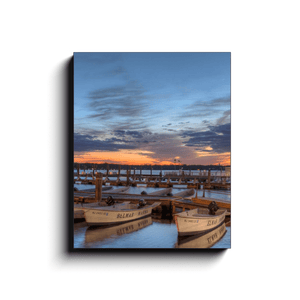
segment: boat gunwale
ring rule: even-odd
[[[128,209],[122,209],[118,207],[112,207],[114,206],[104,207],[97,207],[87,208],[83,207],[83,209],[87,211],[90,210],[95,210],[100,211],[98,210],[111,212],[128,211],[138,211],[143,209],[154,208],[160,205],[162,203],[158,202],[158,203],[154,203],[149,205],[144,206],[144,207]],[[110,210],[109,207],[111,208]]]
[[[227,210],[225,209],[221,214],[215,215],[209,215],[209,214],[202,216],[198,216],[190,215],[192,216],[179,215],[183,213],[185,212],[182,212],[174,215],[177,217],[182,218],[202,219],[203,218],[216,218],[221,216],[225,214],[226,215]]]
[[[103,227],[103,229],[106,229],[105,226],[112,227],[115,225],[116,226],[123,224],[128,223],[139,220],[144,219],[151,218],[151,213],[148,214],[132,220],[119,221],[109,222],[93,223],[95,222],[86,222],[88,226],[93,227],[98,227],[96,226]],[[150,225],[153,223],[149,224]]]

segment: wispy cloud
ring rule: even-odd
[[[189,138],[185,143],[186,146],[191,147],[198,147],[202,150],[208,147],[212,148],[211,150],[217,153],[228,152],[230,151],[230,136],[231,126],[229,123],[223,125],[209,126],[207,131],[198,132],[194,131],[186,131],[182,133],[182,138]]]
[[[88,106],[92,113],[88,116],[91,118],[95,118],[101,120],[105,120],[112,119],[116,116],[120,118],[125,117],[140,117],[147,112],[147,107],[148,109],[150,104],[149,97],[145,95],[145,91],[141,85],[134,81],[132,81],[127,85],[114,87],[96,90],[90,93],[88,97],[89,101]]]
[[[197,118],[201,117],[204,118],[210,117],[214,117],[221,113],[223,113],[225,109],[226,110],[230,109],[230,97],[226,97],[222,98],[218,98],[208,101],[198,100],[187,106],[181,113],[178,117],[181,118]]]
[[[105,151],[117,151],[121,149],[136,149],[137,145],[123,139],[113,138],[100,140],[97,136],[94,136],[86,134],[82,134],[74,133],[74,151],[79,152]]]
[[[216,124],[218,125],[222,125],[230,122],[230,116],[231,112],[232,111],[228,110],[224,112],[222,118],[221,116],[218,120],[217,118]]]

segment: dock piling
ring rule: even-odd
[[[127,170],[127,186],[129,186],[129,172],[131,171]]]
[[[77,168],[77,177],[78,175],[77,179],[80,180],[80,166],[78,163]]]
[[[96,174],[96,179],[95,190],[96,188],[95,196],[95,200],[98,202],[100,202],[102,198],[102,175],[103,177],[102,172],[101,174],[100,172]]]

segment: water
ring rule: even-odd
[[[182,238],[178,238],[176,226],[174,222],[170,220],[157,220],[151,217],[146,218],[106,228],[97,227],[95,228],[88,227],[85,222],[75,224],[74,229],[74,248],[134,248],[139,249],[148,248],[204,248],[230,248],[230,236],[231,228],[229,227],[224,228],[225,235],[219,238],[215,232],[204,235],[191,238],[185,240]],[[217,241],[212,239],[213,237],[217,237]],[[208,245],[209,241],[213,246]]]
[[[157,219],[153,217],[148,217],[142,219],[115,226],[105,228],[101,227],[91,228],[84,222],[74,224],[74,248],[134,248],[138,249],[149,248],[216,248],[231,248],[231,227],[225,227],[225,224],[205,235],[197,236],[190,238],[179,238],[178,235],[176,225],[173,220],[161,219]],[[231,201],[230,191],[214,190],[209,191],[205,189],[205,197]],[[142,191],[146,191],[148,194],[152,192],[164,189],[165,188],[147,188],[145,184],[138,184],[138,187],[130,187],[126,193],[133,194],[141,194]],[[73,184],[78,190],[95,189],[94,185]],[[172,194],[186,190],[185,185],[173,187]],[[150,170],[143,170],[142,174],[150,174]],[[203,191],[198,189],[198,196],[202,197]],[[153,170],[152,174],[157,175],[161,171]],[[113,186],[112,189],[116,189],[120,187]],[[140,170],[136,170],[137,175]],[[126,180],[126,176],[124,178],[120,180]],[[106,171],[101,172],[106,173]]]
[[[220,190],[216,191],[212,190],[205,190],[205,197],[212,198],[229,201],[231,200],[231,196],[229,191],[224,191]],[[125,193],[134,194],[141,194],[142,191],[146,191],[148,194],[152,192],[158,191],[163,189],[165,188],[152,188],[146,187],[146,184],[138,184],[138,186],[136,187],[130,187],[128,191]],[[74,185],[78,190],[95,189],[95,185],[74,184]],[[177,186],[172,188],[172,193],[174,194],[186,190],[186,188],[182,188],[179,186]],[[203,190],[198,190],[197,193],[198,196],[201,197],[203,196]],[[121,187],[112,186],[112,189],[116,189]],[[196,195],[196,191],[195,190],[194,196]]]

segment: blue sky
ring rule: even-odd
[[[127,162],[131,164],[135,157],[143,158],[146,163],[162,163],[173,162],[175,157],[188,164],[223,163],[226,155],[227,162],[230,151],[230,53],[74,53],[74,139],[75,161],[108,162],[123,163]]]

